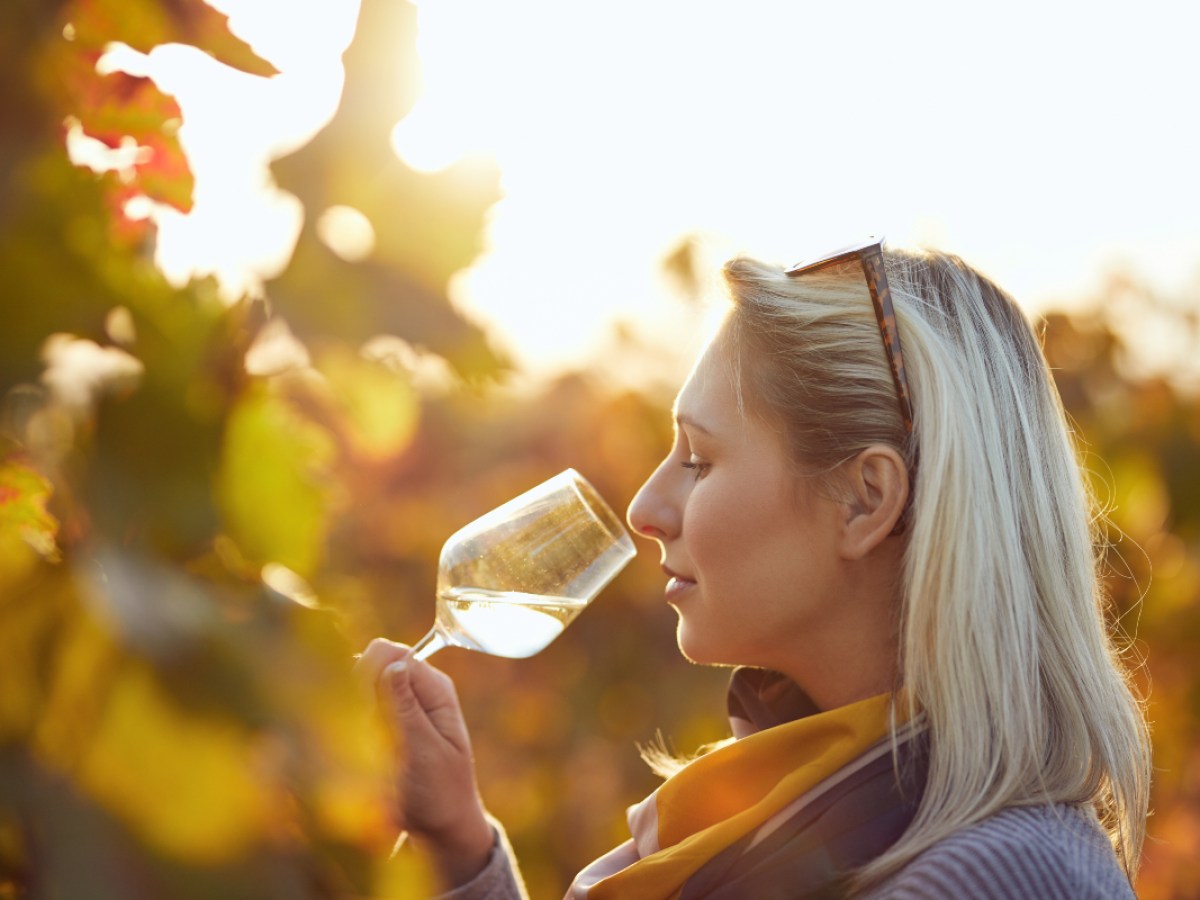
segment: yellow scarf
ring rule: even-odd
[[[588,900],[676,898],[689,877],[718,853],[766,823],[775,814],[858,757],[887,735],[891,694],[884,694],[757,732],[699,758],[662,784],[650,799],[657,814],[658,850],[590,886],[586,894]]]

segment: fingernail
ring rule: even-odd
[[[389,679],[395,675],[406,671],[408,664],[407,658],[392,663],[385,668],[384,673]]]

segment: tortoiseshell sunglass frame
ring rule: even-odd
[[[824,257],[795,264],[786,270],[787,276],[796,276],[816,271],[847,260],[857,259],[861,264],[867,283],[896,390],[906,430],[910,434],[913,429],[913,411],[896,319],[884,266],[883,249],[884,239],[873,239],[838,250]]]

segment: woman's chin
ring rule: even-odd
[[[689,629],[681,616],[677,629],[677,644],[679,651],[684,658],[693,664],[708,666],[729,666],[742,664],[729,658],[728,648],[719,647]]]

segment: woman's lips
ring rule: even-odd
[[[679,599],[688,591],[695,586],[696,582],[678,575],[673,575],[668,581],[665,590],[665,596],[668,602],[673,602]]]

